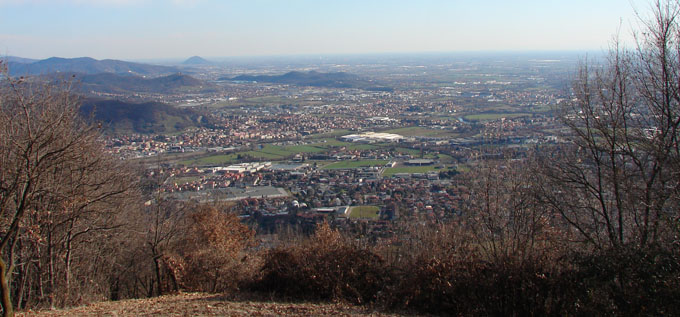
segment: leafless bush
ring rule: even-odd
[[[248,227],[241,223],[238,217],[232,213],[221,211],[211,206],[202,206],[188,214],[189,219],[187,230],[174,247],[174,254],[169,256],[166,262],[178,284],[187,289],[196,291],[221,292],[237,288],[239,269],[247,259],[246,255],[242,252],[252,240],[253,232]]]
[[[379,292],[387,282],[389,277],[384,266],[383,259],[371,250],[361,247],[342,237],[338,231],[332,229],[325,223],[318,226],[314,236],[299,245],[295,245],[278,247],[266,253],[260,279],[254,282],[252,288],[256,290],[274,293],[276,295],[300,299],[319,299],[330,300],[335,299],[346,300],[356,303],[365,303],[375,301]]]
[[[111,286],[115,291],[115,298],[127,298],[150,297],[184,290],[208,292],[224,292],[238,289],[240,283],[245,280],[250,280],[258,263],[259,257],[244,252],[253,242],[253,231],[243,224],[235,214],[231,213],[229,206],[223,206],[161,200],[139,214],[138,218],[146,220],[137,223],[136,229],[140,234],[130,236],[127,242],[130,248],[118,262],[122,272],[111,281]]]

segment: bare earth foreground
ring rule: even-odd
[[[22,311],[17,313],[18,316],[398,316],[383,313],[373,312],[362,307],[331,303],[289,303],[254,301],[231,301],[219,295],[200,293],[184,293],[177,295],[170,295],[147,299],[126,300],[113,302],[101,302],[75,308],[60,310]]]

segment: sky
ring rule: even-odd
[[[130,60],[185,58],[195,55],[207,57],[389,53],[497,51],[604,51],[617,33],[624,42],[632,41],[631,32],[638,26],[634,8],[644,16],[651,11],[648,0],[0,0],[0,56],[16,56],[40,59],[51,57],[88,57]]]

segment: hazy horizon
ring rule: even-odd
[[[145,60],[179,60],[196,55],[208,58],[268,57],[391,54],[442,54],[502,52],[553,52],[560,51],[597,52],[605,50],[617,32],[624,43],[630,43],[632,38],[630,30],[636,27],[635,8],[646,17],[650,5],[644,0],[619,1],[605,0],[594,3],[585,0],[569,1],[551,1],[524,0],[510,3],[498,0],[471,3],[460,1],[362,1],[324,2],[308,0],[277,1],[273,0],[248,1],[174,0],[101,0],[97,1],[71,0],[0,0],[0,55],[42,59],[54,56],[69,58],[88,56],[98,59]]]

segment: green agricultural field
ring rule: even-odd
[[[468,115],[464,116],[464,119],[470,121],[486,121],[495,120],[503,118],[515,118],[527,116],[532,115],[528,113],[484,113],[482,114],[476,114]]]
[[[279,160],[296,154],[307,153],[315,153],[324,152],[327,150],[322,147],[314,145],[304,145],[282,146],[271,145],[267,144],[269,145],[264,145],[262,149],[261,149],[246,152],[242,153],[253,157],[267,159],[275,160]]]
[[[350,207],[350,218],[357,218],[370,219],[377,220],[379,217],[380,208],[376,206],[356,206],[354,207]]]
[[[411,166],[407,167],[400,167],[386,168],[383,174],[384,177],[389,177],[399,173],[410,173],[408,174],[417,173],[425,173],[433,171],[445,171],[448,169],[435,169],[435,166]]]
[[[255,157],[272,158],[281,158],[295,154],[292,152],[285,149],[286,148],[281,146],[277,146],[266,144],[268,145],[263,145],[262,149],[258,149],[244,153],[251,155]]]
[[[352,145],[352,143],[336,140],[338,139],[330,138],[322,138],[324,139],[319,139],[320,142],[311,144],[311,145],[324,148],[327,149],[333,147],[340,147],[345,146]]]
[[[348,169],[366,167],[379,166],[383,166],[389,162],[386,160],[361,160],[359,161],[342,161],[330,164],[323,167],[323,169]]]
[[[372,150],[377,149],[381,147],[380,145],[370,144],[353,144],[351,143],[345,147],[348,150]]]
[[[556,109],[557,107],[558,106],[550,105],[538,105],[531,107],[531,111],[538,113],[543,113],[552,111]]]
[[[471,170],[471,168],[467,165],[463,164],[459,164],[456,169],[459,172],[463,173],[470,172]]]
[[[288,146],[284,147],[284,150],[288,152],[297,153],[315,153],[324,152],[328,150],[323,146],[322,142],[318,144],[302,145]]]
[[[195,166],[218,165],[222,165],[235,163],[237,160],[237,154],[219,154],[207,156],[195,159],[181,161],[178,163],[187,166]]]
[[[397,147],[399,148],[394,149],[398,152],[402,154],[415,155],[417,156],[420,155],[421,151],[417,149],[407,148],[401,147]]]
[[[269,160],[280,160],[284,158],[286,156],[275,153],[272,153],[264,151],[245,151],[247,152],[242,152],[239,154],[250,156],[254,158]]]
[[[311,165],[317,164],[316,165],[318,169],[324,169],[324,167],[333,164],[337,163],[333,161],[321,160],[320,161],[314,160],[308,160],[304,162]]]
[[[454,162],[454,158],[449,155],[440,153],[436,155],[438,156],[438,158],[441,163],[450,163]]]
[[[195,166],[216,165],[237,163],[239,160],[237,159],[237,155],[250,156],[254,158],[274,161],[281,160],[299,153],[318,153],[327,151],[326,143],[317,143],[319,144],[303,145],[280,146],[268,144],[264,145],[259,149],[229,154],[222,154],[210,155],[194,159],[180,161],[179,163],[189,166]]]

